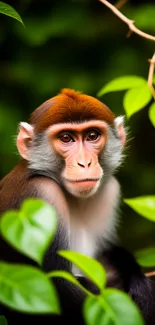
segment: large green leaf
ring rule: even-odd
[[[105,94],[110,92],[126,90],[127,89],[138,87],[144,87],[142,86],[146,85],[146,81],[144,78],[132,75],[128,75],[130,76],[125,76],[119,77],[113,80],[108,83],[98,92],[97,96],[100,97]]]
[[[114,324],[108,312],[106,312],[98,299],[94,297],[90,297],[90,296],[85,299],[83,307],[84,318],[87,325],[112,325]],[[119,325],[123,325],[125,324],[121,324]]]
[[[155,222],[155,196],[151,195],[153,196],[143,196],[130,199],[124,199],[124,202],[128,205],[135,211],[142,216],[150,220]]]
[[[145,85],[137,88],[133,88],[127,91],[125,95],[124,94],[123,102],[124,108],[126,112],[127,117],[129,118],[134,114],[146,106],[150,101],[152,97],[151,91],[150,90],[147,84]]]
[[[138,251],[136,251],[135,256],[139,264],[144,267],[154,267],[155,265],[155,247],[151,247],[151,248],[142,249]]]
[[[140,312],[135,303],[131,299],[128,295],[116,289],[105,289],[104,294],[98,298],[92,297],[87,297],[84,303],[84,315],[87,325],[141,325],[145,325]]]
[[[59,302],[57,298],[57,293],[52,283],[43,272],[36,268],[22,265],[8,264],[0,261],[0,302],[10,307],[19,311],[31,313],[54,313],[59,314],[60,312]]]
[[[48,204],[38,199],[27,199],[21,206],[20,211],[11,210],[5,213],[2,217],[0,225],[0,229],[3,236],[6,240],[18,250],[31,258],[37,262],[42,263],[43,258],[44,254],[56,231],[57,222],[56,213],[54,209]]]
[[[144,325],[144,322],[140,312],[137,306],[136,305],[128,295],[118,290],[109,288],[105,290],[103,298],[107,305],[112,311],[114,315],[113,324],[120,325]]]
[[[24,25],[24,24],[20,16],[14,8],[8,4],[3,2],[0,2],[0,13],[11,17],[17,20]]]
[[[59,255],[60,255],[67,259],[77,266],[80,270],[85,273],[85,275],[89,278],[97,285],[100,290],[103,290],[104,287],[106,282],[106,273],[104,269],[100,263],[92,258],[84,255],[80,253],[71,251],[59,251]]]
[[[150,106],[149,110],[149,114],[148,112],[149,115],[149,118],[153,126],[155,127],[155,102],[152,102],[154,103]]]

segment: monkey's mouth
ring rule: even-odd
[[[90,181],[95,182],[99,180],[99,178],[84,178],[86,179],[81,179],[77,180],[79,179],[74,180],[70,180],[68,179],[69,182],[74,183],[88,182],[90,182],[88,181],[92,182]]]
[[[88,188],[86,189],[94,187],[99,180],[99,178],[84,178],[86,179],[67,180],[67,181],[71,183],[77,187],[80,188]]]

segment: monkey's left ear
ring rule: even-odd
[[[126,142],[126,133],[124,127],[124,116],[120,116],[114,119],[116,120],[114,121],[117,134],[120,138],[121,143],[122,143],[123,148],[124,147]]]
[[[18,150],[22,158],[28,160],[30,144],[32,140],[33,136],[33,127],[29,124],[25,122],[21,122],[19,126],[19,131],[16,142]]]

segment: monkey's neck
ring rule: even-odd
[[[107,247],[107,242],[113,242],[117,241],[117,233],[116,228],[118,220],[117,213],[117,209],[119,204],[120,194],[120,188],[119,184],[115,178],[111,176],[107,185],[103,187],[102,191],[99,191],[95,197],[89,198],[85,200],[82,200],[75,198],[71,201],[68,197],[68,202],[70,217],[70,231],[71,249],[82,253],[92,257],[96,256],[101,246],[103,251],[103,246]]]

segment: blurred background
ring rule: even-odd
[[[30,113],[44,101],[55,95],[64,87],[74,88],[95,97],[98,91],[108,82],[114,78],[124,75],[137,75],[147,78],[149,65],[148,60],[153,55],[155,48],[155,43],[132,33],[131,38],[126,37],[128,30],[127,26],[121,21],[107,8],[97,0],[11,0],[6,2],[14,7],[22,17],[26,28],[16,21],[4,15],[0,15],[0,137],[1,141],[0,164],[0,179],[12,169],[19,159],[15,145],[15,138],[19,121],[27,121]],[[117,177],[121,183],[123,198],[130,198],[143,195],[155,194],[155,130],[147,117],[149,106],[134,115],[126,123],[130,130],[130,141],[128,145],[126,161],[117,173]],[[122,202],[121,209],[120,233],[123,244],[130,249],[134,250],[145,247],[155,246],[155,224],[139,216]],[[144,31],[155,35],[155,1],[128,0],[124,6],[120,9],[127,17],[136,21],[136,26]],[[124,92],[106,94],[101,99],[117,114],[124,114],[122,102]],[[116,2],[111,1],[114,5]]]

